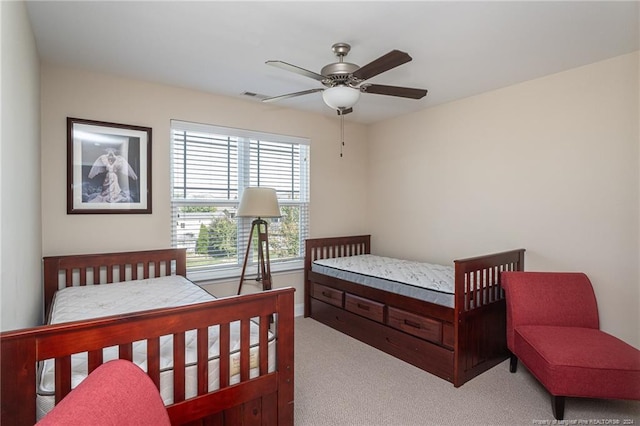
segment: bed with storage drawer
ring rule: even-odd
[[[267,424],[293,424],[293,288],[218,299],[186,279],[186,255],[183,249],[160,250],[69,256],[44,257],[45,311],[49,324],[28,329],[0,333],[2,394],[0,423],[14,425],[33,424],[102,363],[118,358],[133,361],[147,373],[160,391],[172,423],[241,424],[252,422]]]
[[[457,387],[506,359],[508,355],[506,344],[506,316],[504,294],[500,284],[500,272],[524,270],[524,249],[520,249],[459,260],[455,260],[453,266],[435,265],[371,256],[370,235],[306,239],[305,268],[305,314],[329,326],[448,381]],[[428,276],[429,285],[424,285],[424,275]],[[383,273],[375,274],[377,268]]]

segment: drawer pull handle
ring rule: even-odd
[[[385,340],[391,345],[398,347],[400,347],[399,345],[394,342],[388,337],[386,337]]]
[[[405,319],[404,322],[405,325],[415,328],[420,329],[421,327],[422,326],[418,323]]]
[[[368,311],[370,310],[370,306],[359,303],[357,303],[357,306],[359,309]]]

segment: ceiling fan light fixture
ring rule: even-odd
[[[339,110],[351,108],[358,102],[360,95],[360,90],[342,85],[332,87],[328,88],[323,91],[323,100],[328,106],[335,110]]]

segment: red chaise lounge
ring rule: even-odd
[[[507,315],[507,345],[511,353],[510,371],[515,374],[518,358],[550,393],[554,418],[563,420],[565,397],[580,397],[612,399],[640,400],[640,351],[619,339],[600,330],[596,298],[587,275],[580,273],[530,272],[502,272],[502,285],[506,293]]]

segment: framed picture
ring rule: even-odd
[[[148,214],[152,213],[151,194],[151,152],[152,128],[72,118],[67,118],[67,214],[92,214],[137,213]]]

